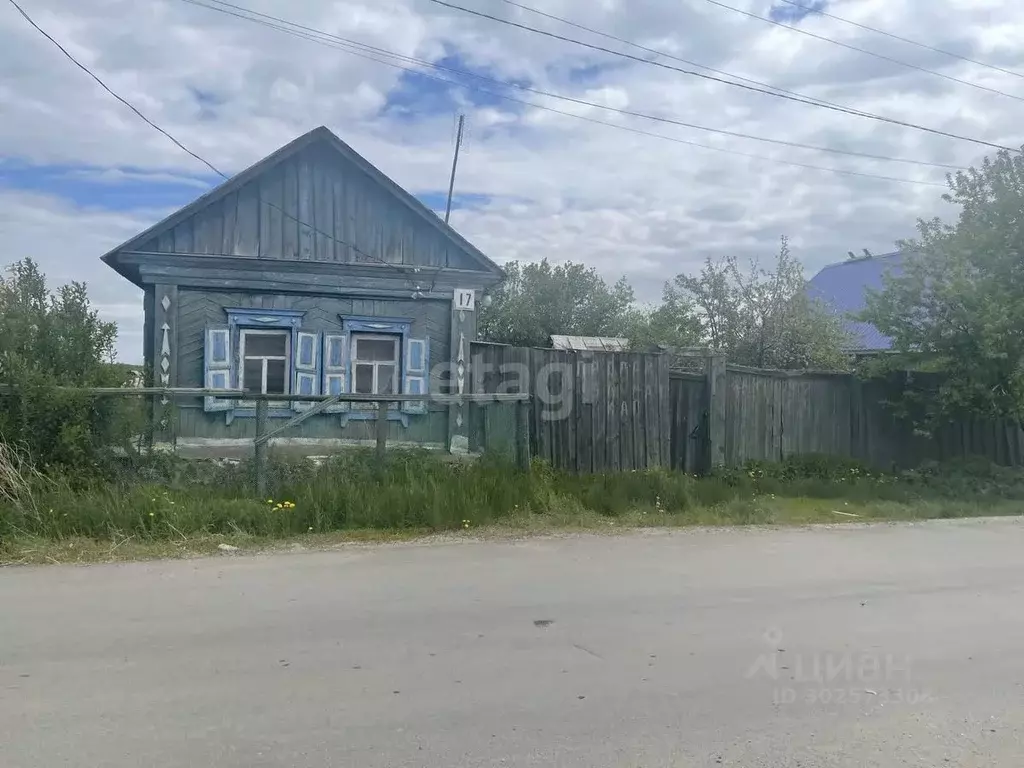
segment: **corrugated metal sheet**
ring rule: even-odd
[[[591,337],[585,336],[551,335],[551,344],[554,349],[580,351],[593,351],[614,352],[629,351],[629,340],[624,338],[610,337]]]
[[[901,251],[860,259],[853,259],[826,266],[808,282],[807,292],[809,297],[820,301],[836,314],[843,316],[845,329],[850,338],[847,347],[852,350],[884,350],[892,348],[892,341],[870,324],[853,319],[851,315],[864,310],[867,289],[878,290],[883,289],[883,277],[887,273],[897,276],[901,274],[904,255]]]

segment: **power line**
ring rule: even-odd
[[[467,8],[441,0],[429,0],[436,4],[548,37],[653,66],[725,84],[737,88],[809,105],[901,126],[1011,152],[1020,151],[1010,147],[960,135],[866,112],[824,104],[804,98],[799,98],[727,80],[717,77],[642,58],[634,55],[564,36]]]
[[[1024,74],[988,63],[974,59],[908,38],[904,37],[867,25],[843,18],[811,6],[804,5],[793,0],[780,0],[783,2],[795,7],[830,18],[852,26],[886,36],[896,40],[967,62],[1020,78],[1024,78]]]
[[[635,42],[573,21],[512,0],[500,0],[509,5],[589,33],[627,45],[654,55],[663,57],[743,82],[762,87],[801,98],[809,99],[826,105],[848,108],[843,105],[826,100],[789,90],[760,81],[704,65],[697,62],[674,55],[665,51],[645,46]]]
[[[942,183],[895,177],[836,168],[831,168],[784,160],[730,150],[725,147],[699,143],[698,142],[609,122],[557,109],[552,106],[548,106],[476,86],[472,86],[453,80],[448,80],[421,72],[378,57],[377,55],[383,55],[400,60],[405,59],[415,61],[425,66],[440,70],[448,71],[512,87],[518,87],[576,103],[585,104],[601,109],[631,115],[631,113],[588,101],[550,94],[513,83],[505,83],[472,73],[468,73],[439,65],[410,56],[406,56],[359,43],[339,42],[335,41],[336,36],[318,32],[306,33],[260,19],[208,5],[198,0],[181,0],[187,3],[248,20],[256,24],[291,35],[300,39],[334,48],[385,66],[448,85],[452,85],[475,91],[540,110],[587,122],[637,134],[702,148],[706,150],[747,158],[820,171],[913,184],[945,187]],[[651,120],[664,120],[669,123],[675,121],[638,114]],[[223,5],[231,5],[221,0],[208,0]],[[376,55],[364,49],[370,49],[381,52]],[[905,162],[927,164],[923,161],[901,161]],[[286,22],[282,19],[285,24],[302,27],[291,22]],[[256,15],[265,16],[267,14],[250,11]],[[954,166],[947,166],[955,171],[960,169]]]
[[[114,91],[98,76],[74,57],[69,51],[35,22],[15,0],[8,1],[32,27],[55,46],[72,62],[95,81],[111,96],[128,108],[148,125],[160,133],[189,155],[209,168],[216,174],[227,181],[230,177],[207,160],[188,148],[170,133],[155,123],[129,102]],[[284,216],[309,229],[368,258],[405,274],[398,266],[362,250],[356,246],[321,230],[288,213],[278,206],[260,197],[260,202],[281,212]]]
[[[595,103],[550,93],[513,83],[507,83],[473,73],[455,69],[348,40],[285,20],[280,22],[311,32],[306,32],[205,4],[197,0],[181,0],[187,3],[247,20],[316,43],[337,49],[370,61],[448,85],[457,86],[530,107],[636,134],[724,153],[815,170],[920,185],[946,187],[940,183],[893,177],[813,165],[752,154],[664,135],[601,120],[520,99],[498,92],[435,76],[376,57],[373,53],[395,59],[411,61],[421,65],[532,92],[575,103],[658,121],[689,126],[685,123],[606,106]],[[868,155],[861,153],[848,153],[875,159],[889,160],[961,170],[958,166],[947,166],[919,161]],[[208,1],[250,12],[257,16],[276,18],[219,0]],[[841,150],[834,151],[847,154]]]
[[[181,0],[184,2],[246,20],[308,40],[355,53],[351,48],[486,82],[580,105],[657,122],[784,146],[875,160],[895,162],[953,170],[962,170],[960,166],[818,146],[703,126],[678,120],[610,106],[546,91],[517,83],[504,81],[376,47],[263,13],[238,6],[224,0]],[[582,119],[579,115],[511,97],[482,88],[439,78],[433,78],[442,82],[455,85],[536,108]],[[709,148],[716,151],[729,151],[722,148],[687,141],[694,146]],[[402,70],[426,77],[423,72],[398,66]],[[369,60],[395,67],[386,61],[364,56]],[[600,124],[623,129],[619,124],[596,121]],[[782,163],[788,162],[771,158],[761,158]],[[643,132],[647,135],[668,138],[661,135]],[[750,157],[761,157],[745,153],[735,153]],[[227,8],[211,6],[208,1]],[[804,164],[796,164],[802,167],[817,167]]]
[[[11,4],[32,27],[55,46],[71,61],[80,69],[88,75],[108,93],[125,106],[151,127],[163,135],[179,148],[223,178],[229,178],[212,164],[185,146],[172,135],[148,118],[133,105],[116,93],[99,77],[75,58],[65,47],[39,26],[15,0],[8,0]]]
[[[706,0],[711,4],[797,33],[867,55],[914,70],[933,75],[949,81],[1023,102],[1024,98],[993,88],[975,83],[888,56],[821,35],[734,7],[715,0]]]

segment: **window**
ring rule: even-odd
[[[399,394],[400,348],[400,336],[395,335],[352,333],[351,338],[353,381],[353,392],[360,394]]]
[[[269,394],[284,394],[288,392],[290,331],[278,331],[243,329],[241,333],[241,353],[242,367],[240,379],[240,388],[247,392]]]

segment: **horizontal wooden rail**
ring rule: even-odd
[[[531,400],[529,393],[469,393],[460,395],[442,394],[398,394],[386,395],[349,393],[336,395],[258,394],[233,389],[181,388],[144,387],[140,388],[120,387],[81,387],[55,386],[55,390],[107,396],[148,396],[152,395],[179,396],[208,396],[229,399],[261,400],[269,402],[319,402],[323,401],[361,403],[435,402],[444,404],[457,403],[511,403]],[[0,394],[10,393],[13,389],[8,385],[1,385]]]

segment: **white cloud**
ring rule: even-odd
[[[796,168],[641,136],[515,104],[468,107],[468,140],[459,170],[458,191],[490,196],[488,205],[454,212],[453,224],[495,259],[576,259],[595,265],[613,279],[625,271],[646,299],[658,294],[662,282],[682,270],[695,270],[707,255],[771,253],[784,233],[810,271],[866,247],[878,253],[912,232],[916,217],[951,212],[938,201],[942,190]],[[53,0],[25,8],[115,89],[215,165],[234,173],[315,125],[325,124],[401,184],[415,191],[445,189],[452,145],[452,115],[445,111],[397,118],[379,115],[401,71],[176,0],[81,2]],[[438,59],[447,52],[502,79],[527,78],[541,88],[596,102],[727,130],[873,153],[957,164],[977,162],[987,151],[976,145],[794,103],[590,51],[416,0],[290,3],[283,0],[238,0],[242,5],[408,55]],[[545,10],[700,63],[854,108],[1018,147],[1024,104],[903,68],[741,16],[698,0],[637,3],[532,0]],[[205,169],[118,104],[5,6],[0,11],[0,41],[8,58],[24,63],[0,82],[0,143],[6,156],[24,163],[89,165],[109,174],[155,173],[181,179]],[[158,218],[159,211],[123,213],[84,209],[63,199],[6,190],[0,220],[7,258],[38,257],[54,279],[87,279],[107,316],[122,318],[122,355],[138,360],[141,308],[136,289],[97,261],[101,253]],[[912,0],[862,0],[829,4],[834,13],[1024,72],[1024,6],[993,2],[919,3]],[[524,93],[524,100],[668,136],[772,158],[919,180],[942,181],[940,170],[783,148],[624,116]],[[1024,94],[1024,81],[817,16],[801,23],[814,32],[1011,93]],[[491,0],[466,2],[466,6],[610,47],[621,46]],[[765,15],[768,0],[729,0],[739,7]],[[574,84],[570,71],[591,66],[595,75]]]
[[[0,189],[0,233],[8,263],[29,256],[38,262],[51,288],[74,281],[87,282],[92,303],[105,319],[117,322],[119,331],[117,349],[118,359],[127,362],[140,362],[142,358],[142,292],[99,261],[99,257],[167,213],[155,211],[130,215],[80,207],[48,195],[16,193]]]

